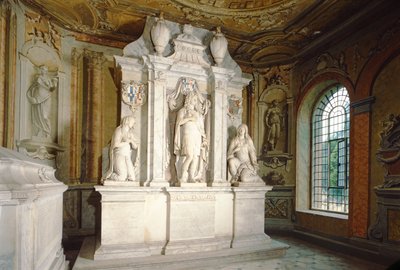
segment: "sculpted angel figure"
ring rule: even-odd
[[[177,157],[182,159],[181,166],[177,166],[178,178],[180,182],[201,182],[202,172],[204,165],[207,161],[208,143],[204,128],[204,117],[198,108],[199,104],[199,98],[195,92],[191,92],[186,95],[184,105],[178,112],[175,126],[174,149],[174,153]]]
[[[135,124],[135,120],[133,116],[125,116],[121,121],[121,125],[116,128],[112,137],[109,153],[109,167],[108,171],[104,174],[103,180],[126,181],[135,181],[135,168],[137,167],[139,155],[138,150],[138,145],[136,140],[133,134],[133,129]],[[133,150],[136,150],[136,158],[133,164],[132,158],[132,154]]]
[[[32,108],[32,123],[36,130],[36,136],[45,138],[50,137],[51,130],[50,119],[49,120],[51,109],[51,94],[56,88],[58,84],[57,78],[51,78],[48,74],[48,68],[43,65],[39,67],[39,74],[32,84],[29,88],[26,94],[28,100],[31,104]]]
[[[253,142],[251,138],[248,134],[248,128],[246,124],[241,124],[237,129],[237,133],[230,143],[228,150],[228,168],[230,173],[232,177],[230,182],[235,182],[239,181],[244,182],[262,182],[262,180],[257,174],[258,169],[259,167],[257,162],[256,151]]]

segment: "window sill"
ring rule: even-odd
[[[297,210],[297,212],[309,214],[323,216],[340,219],[346,220],[348,219],[348,215],[347,214],[343,214],[328,212],[321,211],[315,210]]]

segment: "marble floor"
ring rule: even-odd
[[[219,265],[209,265],[205,264],[204,266],[195,268],[198,270],[254,270],[260,269],[265,270],[272,270],[276,269],[283,270],[313,270],[311,269],[320,270],[341,270],[345,269],[358,270],[374,270],[387,269],[388,265],[383,265],[363,259],[338,252],[312,244],[292,236],[270,235],[273,239],[287,244],[291,246],[287,251],[284,257],[275,259],[250,261],[227,263],[221,261]],[[71,269],[78,252],[79,251],[72,248],[65,247],[67,259],[71,261],[70,265]]]
[[[374,263],[370,261],[364,260],[327,249],[290,236],[270,235],[273,239],[287,244],[291,246],[287,251],[284,257],[277,259],[250,261],[203,268],[197,270],[260,270],[315,270],[348,270],[374,270],[387,269],[388,266]]]

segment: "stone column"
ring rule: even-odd
[[[102,66],[105,61],[103,54],[104,53],[85,50],[84,53],[88,60],[87,81],[87,98],[88,104],[84,104],[87,106],[87,116],[83,119],[87,124],[87,144],[86,177],[89,182],[97,183],[101,177],[101,165],[102,147],[103,141],[102,136],[103,132],[102,127],[102,118],[103,118],[101,105],[102,105],[103,80],[102,79]]]
[[[148,143],[147,174],[147,181],[150,186],[156,187],[169,186],[169,183],[166,179],[166,170],[168,166],[167,151],[167,120],[168,110],[166,97],[167,85],[166,74],[168,69],[172,64],[172,60],[154,56],[149,56],[151,63],[149,68],[148,95]]]
[[[221,186],[228,185],[227,178],[227,150],[228,128],[227,124],[228,100],[227,88],[228,80],[232,78],[232,71],[217,67],[212,67],[212,71],[214,76],[214,84],[212,94],[212,115],[211,134],[212,134],[210,143],[211,147],[210,153],[212,153],[211,160],[211,180],[213,186]]]
[[[79,120],[79,116],[82,112],[80,104],[81,100],[79,96],[80,86],[79,74],[82,72],[80,63],[82,58],[82,53],[75,48],[73,48],[71,56],[71,99],[70,114],[71,118],[70,123],[70,159],[69,174],[70,184],[75,184],[79,183],[80,173],[80,167],[81,145],[80,139],[82,134],[82,126]]]

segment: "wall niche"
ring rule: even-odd
[[[291,122],[293,107],[293,99],[286,84],[282,80],[281,76],[276,75],[269,80],[269,84],[267,86],[262,92],[259,99],[258,104],[259,127],[258,132],[260,151],[260,160],[262,160],[264,165],[270,168],[275,169],[283,167],[288,171],[290,167],[290,162],[292,159],[292,155],[290,147],[290,136],[289,125]]]

